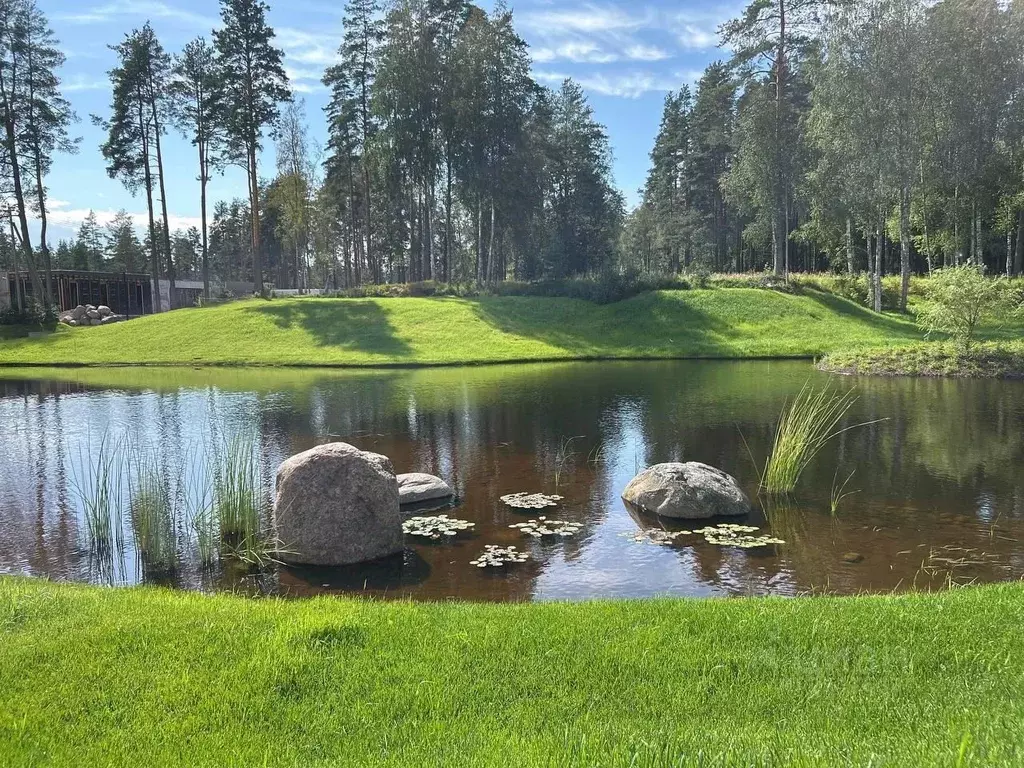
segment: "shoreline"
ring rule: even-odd
[[[814,367],[823,372],[838,375],[852,376],[901,377],[939,379],[969,379],[1024,380],[1024,342],[977,342],[967,350],[958,348],[947,342],[925,342],[919,345],[904,347],[868,349],[856,351],[830,353],[816,362]]]

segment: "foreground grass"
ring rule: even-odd
[[[822,370],[835,373],[898,376],[960,377],[967,378],[1024,378],[1024,342],[984,343],[974,345],[967,351],[947,342],[920,344],[912,346],[834,352],[819,361],[818,367]]]
[[[325,598],[293,603],[131,588],[115,590],[0,578],[0,765],[360,765],[429,766],[926,765],[1021,765],[1024,754],[1024,586],[1006,585],[894,597],[635,601],[514,605],[381,603]]]
[[[621,357],[811,357],[839,348],[851,349],[920,339],[921,332],[907,319],[878,315],[842,298],[809,290],[802,295],[744,288],[653,292],[604,306],[573,299],[527,297],[352,299],[291,298],[268,301],[250,300],[202,309],[187,309],[104,327],[81,329],[62,328],[48,337],[0,341],[0,364],[170,364],[343,365],[440,364]]]

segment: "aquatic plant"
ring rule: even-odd
[[[129,507],[131,524],[134,535],[136,549],[145,568],[152,572],[166,572],[175,569],[177,556],[174,528],[175,509],[170,490],[153,456],[137,452],[134,457],[135,473],[129,475]]]
[[[692,532],[687,530],[671,531],[660,529],[647,529],[635,533],[626,532],[619,535],[637,543],[647,543],[664,546],[673,543],[677,537],[692,534]]]
[[[491,567],[500,567],[510,563],[519,563],[524,562],[530,558],[529,553],[520,551],[514,546],[503,547],[496,545],[486,545],[484,552],[479,555],[477,559],[470,561],[469,564],[480,568]]]
[[[95,446],[90,445],[90,450],[79,449],[79,463],[72,466],[71,481],[83,513],[86,535],[86,545],[90,552],[104,557],[116,551],[123,551],[124,545],[122,510],[122,496],[123,460],[121,441],[112,444],[105,434]]]
[[[852,471],[841,484],[837,486],[838,476],[838,467],[833,481],[830,499],[830,511],[834,516],[838,511],[839,506],[845,498],[858,492],[857,490],[849,491],[844,490],[854,475],[856,470]]]
[[[537,519],[532,519],[526,522],[516,523],[509,526],[510,528],[517,529],[524,534],[539,538],[545,536],[557,536],[568,537],[574,535],[583,527],[581,523],[550,519],[540,515]]]
[[[434,516],[423,516],[411,517],[402,523],[403,532],[409,535],[419,536],[434,539],[439,539],[443,536],[455,536],[461,531],[475,527],[475,523],[454,518],[450,518],[445,514]]]
[[[735,546],[743,548],[749,548],[786,543],[781,539],[767,535],[750,535],[759,531],[758,527],[727,523],[711,526],[706,526],[700,529],[671,531],[660,529],[650,529],[632,533],[627,532],[620,535],[638,543],[647,543],[664,546],[671,544],[679,537],[697,534],[702,535],[707,543],[723,546]]]
[[[702,534],[706,542],[722,546],[734,546],[742,548],[753,548],[775,544],[785,544],[784,540],[768,535],[749,535],[759,531],[758,527],[725,523],[693,530],[693,533]]]
[[[234,560],[255,569],[265,569],[272,565],[283,563],[279,556],[290,552],[279,538],[267,532],[257,531],[236,542],[232,541],[221,541],[221,555]]]
[[[564,497],[557,495],[547,495],[539,493],[532,493],[520,492],[520,493],[501,495],[500,500],[507,505],[514,508],[523,509],[537,509],[554,506]]]
[[[762,475],[761,488],[770,493],[788,493],[794,490],[802,473],[814,458],[831,439],[844,432],[865,424],[857,424],[840,429],[839,425],[857,399],[853,389],[837,394],[828,385],[818,390],[806,383],[795,398],[783,411],[777,428],[773,446]]]
[[[240,436],[234,438],[225,446],[222,454],[215,456],[212,462],[214,468],[213,481],[213,514],[218,524],[222,540],[236,546],[260,533],[265,515],[266,505],[263,496],[262,474],[256,454],[254,440]]]
[[[555,458],[555,489],[559,487],[562,472],[575,456],[575,451],[573,447],[575,440],[583,436],[573,436],[560,441],[560,445]]]
[[[196,547],[201,565],[205,567],[211,567],[217,563],[220,557],[220,539],[218,522],[211,505],[202,505],[193,510],[188,518],[189,524],[195,537]]]

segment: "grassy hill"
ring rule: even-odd
[[[919,341],[922,332],[908,319],[877,314],[834,295],[808,290],[798,296],[766,290],[737,288],[648,293],[605,306],[574,299],[533,297],[345,299],[298,298],[242,301],[204,309],[185,309],[110,326],[74,329],[62,327],[49,336],[0,341],[0,364],[164,364],[345,365],[354,366],[475,363],[590,358],[720,357],[724,358],[814,356],[834,350]]]

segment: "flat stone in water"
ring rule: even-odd
[[[453,494],[452,488],[441,478],[425,473],[414,472],[397,475],[400,505],[414,504],[427,501],[450,498]]]

